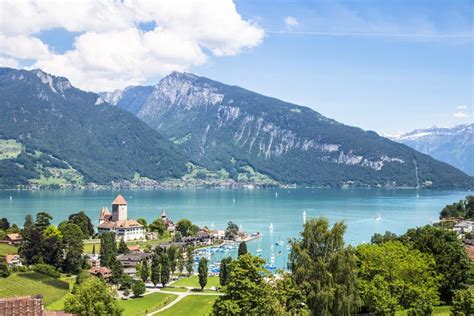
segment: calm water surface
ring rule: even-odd
[[[199,225],[209,227],[213,224],[216,229],[224,229],[230,219],[235,222],[244,230],[252,232],[259,231],[264,235],[261,239],[249,243],[248,248],[253,252],[258,248],[262,248],[262,258],[270,259],[272,252],[275,257],[275,265],[280,268],[286,266],[287,256],[286,242],[289,238],[298,236],[303,224],[303,212],[307,213],[307,218],[325,216],[332,222],[344,220],[347,225],[346,242],[354,245],[369,240],[374,233],[382,233],[387,230],[397,233],[403,233],[407,228],[427,224],[436,219],[443,206],[463,198],[470,192],[452,191],[381,190],[299,189],[219,190],[198,189],[194,190],[171,190],[97,191],[0,191],[0,217],[7,217],[11,223],[22,225],[26,214],[32,214],[42,210],[49,212],[53,217],[56,224],[65,219],[71,213],[84,210],[94,221],[98,220],[99,211],[102,206],[111,207],[112,200],[118,193],[122,193],[129,203],[129,218],[144,217],[148,222],[160,216],[161,210],[165,207],[170,218],[176,221],[182,218],[187,218]],[[279,246],[274,244],[279,240],[285,241],[285,245]],[[212,259],[215,261],[227,254],[222,254]],[[380,220],[375,219],[378,212],[382,215]],[[273,223],[273,234],[269,230],[269,225]]]

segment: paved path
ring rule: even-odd
[[[162,290],[153,291],[153,292],[157,292],[177,295],[177,298],[170,303],[160,309],[146,315],[148,316],[157,314],[175,305],[176,304],[185,297],[192,295],[201,296],[218,296],[225,295],[222,293],[212,293],[194,292],[190,291],[190,289],[192,287],[188,287],[188,291],[186,292],[177,292]]]

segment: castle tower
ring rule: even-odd
[[[161,213],[161,218],[163,222],[166,226],[168,220],[167,218],[167,214],[165,209],[163,209]]]
[[[121,194],[119,194],[112,203],[112,221],[128,220],[128,212],[127,203],[126,201]]]

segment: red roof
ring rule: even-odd
[[[112,205],[127,205],[127,202],[126,201],[121,194],[119,194],[112,203]]]

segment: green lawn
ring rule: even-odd
[[[127,300],[122,300],[118,301],[119,306],[123,307],[123,316],[134,315],[144,315],[148,313],[156,310],[168,304],[174,300],[177,296],[172,294],[158,293],[152,293],[139,298],[130,298]]]
[[[191,295],[184,298],[175,305],[169,308],[158,314],[162,316],[190,315],[197,316],[208,315],[211,313],[213,305],[218,296],[212,295]]]
[[[6,244],[0,243],[0,256],[3,256],[11,254],[16,254],[17,252],[17,248],[14,246]]]
[[[181,279],[171,284],[174,286],[178,286],[176,287],[182,286],[200,288],[199,284],[199,280],[197,275],[192,275],[192,276]],[[219,278],[216,276],[211,276],[213,277],[208,277],[207,284],[205,288],[209,288],[213,286],[218,287],[220,286],[219,282]]]
[[[450,310],[451,306],[435,306],[433,310],[433,311],[432,315],[441,316],[449,316],[450,314]],[[404,316],[408,315],[408,311],[406,310],[402,310],[404,311],[397,311],[395,314],[395,316]]]
[[[46,306],[63,298],[69,291],[70,284],[67,281],[59,279],[55,279],[44,275],[33,272],[28,272],[24,273],[15,273],[6,278],[0,278],[0,297],[24,296],[41,294],[44,298],[44,303]]]
[[[127,244],[128,246],[133,245],[139,245],[142,250],[146,248],[144,247],[147,245],[155,246],[161,243],[167,242],[171,240],[171,238],[169,237],[165,237],[156,240],[136,241],[128,241]],[[84,253],[92,253],[93,246],[95,245],[95,249],[96,253],[100,253],[100,241],[99,239],[96,239],[92,240],[85,240],[84,245]]]
[[[170,287],[168,286],[163,289],[164,291],[177,292],[186,292],[189,290],[186,288]]]

